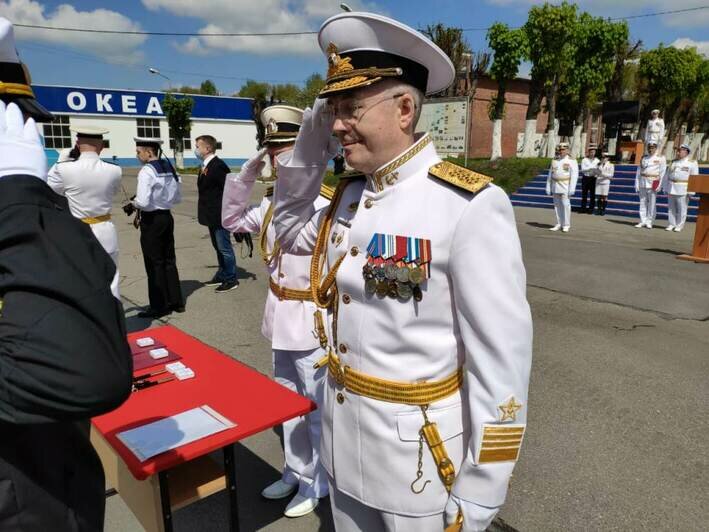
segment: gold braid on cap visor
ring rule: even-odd
[[[0,81],[0,94],[16,95],[21,96],[25,96],[29,97],[34,98],[34,94],[30,86],[25,84],[17,83],[4,82]]]

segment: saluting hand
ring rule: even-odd
[[[319,98],[315,102],[312,108],[305,108],[302,124],[296,140],[290,164],[294,166],[307,166],[324,165],[338,153],[338,141],[333,135],[334,115],[330,110],[326,99]]]
[[[42,143],[34,119],[30,118],[24,122],[22,113],[17,105],[12,103],[6,106],[4,102],[0,101],[0,177],[11,175],[29,175],[47,181],[47,162]]]

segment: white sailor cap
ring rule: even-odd
[[[281,144],[294,142],[303,120],[303,110],[295,107],[283,105],[274,105],[266,108],[261,112],[260,118],[261,122],[265,129],[265,133],[264,144]]]
[[[13,26],[6,18],[0,17],[0,100],[6,103],[16,103],[24,113],[39,122],[48,122],[54,120],[54,116],[43,106],[37,102],[31,87],[31,79],[28,69],[20,61],[16,50]]]
[[[77,138],[102,139],[104,135],[108,134],[108,130],[104,128],[92,126],[72,126],[69,130],[75,133]]]
[[[602,155],[602,158],[612,158],[614,154],[608,152],[604,152]]]
[[[557,149],[567,149],[569,148],[569,144],[566,142],[560,142],[557,147],[559,148]]]
[[[161,138],[139,137],[134,137],[134,139],[136,146],[149,147],[159,147],[163,144],[163,140]]]
[[[361,12],[347,12],[332,17],[325,21],[319,30],[318,41],[329,62],[326,83],[318,97],[327,97],[333,94],[370,85],[384,79],[395,79],[414,86],[426,94],[437,93],[447,88],[455,79],[455,69],[447,55],[435,44],[419,32],[395,20],[376,14]]]
[[[658,109],[653,109],[651,112],[651,114],[657,113],[658,115],[660,112],[660,110]]]
[[[651,140],[647,142],[647,146],[656,146],[658,145],[657,141]]]
[[[691,148],[690,148],[689,144],[684,143],[680,145],[679,149],[684,149],[688,151],[689,152],[691,152]]]

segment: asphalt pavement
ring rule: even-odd
[[[676,255],[690,251],[695,224],[688,224],[682,233],[663,231],[664,221],[654,230],[634,228],[634,219],[573,214],[570,234],[552,233],[553,210],[515,208],[528,276],[528,295],[534,318],[534,357],[530,387],[528,429],[501,518],[519,531],[664,530],[706,530],[709,483],[706,479],[709,436],[707,378],[709,371],[709,266],[676,260]],[[196,176],[183,176],[183,201],[174,211],[178,265],[188,311],[162,319],[267,375],[271,373],[270,347],[259,331],[268,279],[257,251],[249,258],[237,244],[240,288],[221,295],[203,284],[215,273],[216,261],[207,230],[196,223]],[[333,531],[327,500],[312,515],[293,520],[282,516],[287,501],[265,501],[258,493],[279,476],[283,460],[278,431],[268,431],[245,440],[237,452],[238,493],[243,531]],[[152,323],[136,317],[138,309],[147,304],[147,288],[138,233],[118,208],[113,210],[120,241],[121,288],[129,330],[141,330]],[[175,531],[227,531],[227,496],[222,492],[174,513]],[[107,498],[106,532],[130,532],[143,530],[117,494]],[[135,189],[135,172],[127,171],[123,184],[131,195]],[[263,186],[255,187],[254,202],[259,201]]]

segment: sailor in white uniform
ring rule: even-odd
[[[74,216],[90,226],[91,230],[118,267],[119,249],[117,231],[111,219],[112,202],[116,192],[121,186],[122,172],[120,166],[101,160],[100,154],[104,147],[103,136],[109,132],[102,128],[84,126],[70,129],[76,134],[76,149],[78,153],[78,159],[68,159],[66,154],[49,170],[47,182],[54,192],[66,197],[71,211]],[[111,286],[112,293],[118,298],[119,274],[117,270]]]
[[[269,287],[262,325],[262,334],[272,342],[274,377],[280,384],[309,398],[318,405],[318,409],[307,416],[288,421],[283,424],[283,437],[285,460],[282,478],[262,490],[263,497],[270,499],[281,499],[296,493],[283,512],[288,517],[298,517],[312,512],[318,505],[319,499],[328,495],[327,475],[319,458],[325,368],[316,369],[314,365],[325,354],[318,335],[314,333],[314,319],[323,318],[314,303],[310,286],[310,256],[285,254],[276,240],[273,222],[273,187],[269,187],[259,206],[249,204],[253,187],[265,164],[263,157],[269,155],[274,175],[278,175],[275,155],[291,150],[302,121],[303,111],[295,107],[276,105],[263,109],[260,118],[265,129],[264,149],[246,163],[238,174],[228,174],[225,184],[222,207],[222,225],[230,232],[260,233],[261,256],[269,276]],[[328,204],[333,191],[324,185],[321,194],[315,201],[315,208],[322,208]]]
[[[444,52],[414,29],[380,15],[351,12],[328,19],[320,29],[319,43],[329,62],[326,84],[312,110],[308,109],[293,152],[280,156],[275,221],[278,238],[285,250],[313,255],[311,275],[316,305],[327,310],[327,379],[323,417],[322,460],[330,478],[334,522],[338,531],[441,531],[447,522],[469,530],[485,530],[503,503],[525,429],[533,327],[526,298],[525,273],[512,207],[506,194],[488,177],[441,160],[428,134],[414,134],[424,95],[442,91],[454,81],[455,69]],[[327,162],[337,151],[333,131],[342,145],[348,165],[360,173],[342,175],[329,209],[313,208]]]
[[[689,176],[699,174],[698,162],[690,159],[690,146],[687,144],[682,144],[679,149],[679,158],[673,161],[667,168],[663,176],[660,186],[661,190],[668,194],[668,218],[669,224],[665,230],[679,232],[683,229],[686,222],[690,193],[688,193],[688,184]]]
[[[660,181],[666,170],[666,160],[664,156],[659,153],[657,141],[648,141],[646,152],[642,158],[636,172],[635,185],[635,190],[639,196],[639,210],[640,222],[634,227],[639,228],[645,227],[651,229],[656,216],[656,198],[659,191]]]
[[[597,169],[597,176],[595,188],[595,192],[598,204],[598,214],[604,217],[607,206],[611,180],[613,178],[615,169],[614,165],[610,162],[611,154],[607,153],[603,153],[601,162]]]
[[[660,109],[653,109],[651,112],[651,118],[648,120],[645,133],[645,143],[654,142],[658,148],[662,143],[665,133],[665,125],[664,121],[660,116]]]
[[[552,160],[548,174],[546,185],[546,191],[547,195],[553,195],[554,205],[557,223],[549,230],[556,231],[560,229],[564,232],[569,232],[571,224],[571,206],[570,199],[575,193],[579,172],[577,161],[569,156],[568,151],[568,143],[559,143],[558,147],[559,151],[559,156]]]

